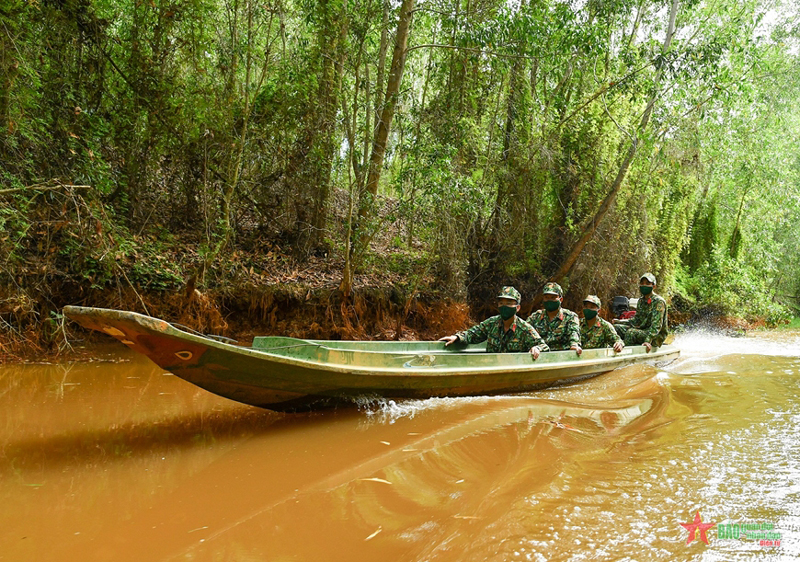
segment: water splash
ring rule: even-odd
[[[734,337],[723,331],[707,329],[694,329],[676,335],[674,345],[680,348],[683,357],[716,357],[735,354],[744,355],[759,355],[789,357],[800,357],[800,333],[793,331],[771,331],[767,332],[755,331],[741,337]]]
[[[377,423],[392,424],[403,418],[413,419],[417,414],[432,410],[445,410],[460,407],[466,404],[481,404],[489,401],[508,399],[508,396],[495,396],[461,397],[396,400],[375,397],[364,396],[355,398],[354,402],[360,411],[364,412],[369,420]]]

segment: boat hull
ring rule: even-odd
[[[641,346],[628,347],[619,355],[609,349],[585,350],[580,358],[572,351],[543,353],[535,362],[528,353],[489,354],[477,346],[459,349],[447,349],[440,342],[358,342],[307,340],[277,337],[256,339],[252,347],[241,347],[184,331],[162,320],[135,313],[115,310],[69,306],[64,308],[64,314],[85,327],[111,335],[132,349],[145,355],[162,368],[191,383],[215,394],[246,404],[279,411],[299,411],[351,403],[360,398],[424,398],[487,395],[525,392],[574,382],[637,362],[669,362],[679,355],[677,348],[665,346],[647,354]]]

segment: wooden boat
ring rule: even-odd
[[[111,335],[132,349],[145,355],[162,368],[189,382],[218,395],[243,403],[279,411],[297,411],[354,402],[357,398],[420,398],[488,395],[525,392],[577,381],[637,362],[670,362],[679,356],[679,350],[673,346],[662,346],[647,353],[643,346],[626,347],[620,354],[608,349],[585,349],[579,358],[574,351],[546,352],[534,361],[529,353],[486,353],[483,344],[446,348],[442,342],[304,340],[285,337],[256,337],[250,347],[235,345],[173,325],[165,321],[137,313],[105,309],[68,306],[63,309],[65,315],[85,327]]]

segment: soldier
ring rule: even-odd
[[[624,343],[616,332],[612,324],[601,318],[598,314],[601,307],[601,301],[596,295],[588,295],[583,302],[583,317],[580,321],[580,332],[581,344],[584,349],[612,347],[616,353],[621,352],[624,347]]]
[[[535,361],[542,351],[549,351],[549,347],[536,331],[527,322],[516,316],[520,306],[521,295],[514,287],[506,286],[501,291],[497,298],[497,304],[500,314],[490,318],[464,332],[460,332],[454,335],[443,337],[438,341],[444,341],[446,346],[460,341],[465,344],[476,343],[487,341],[487,352],[493,353],[504,352],[518,352],[529,351]]]
[[[527,321],[542,337],[547,343],[551,351],[574,349],[579,356],[582,350],[580,345],[579,320],[577,314],[561,307],[563,296],[563,289],[556,283],[551,282],[546,284],[543,289],[543,309],[537,310],[530,315]]]
[[[656,277],[650,273],[645,273],[640,277],[639,285],[641,297],[638,301],[636,314],[629,320],[613,320],[614,326],[618,334],[623,338],[626,345],[643,345],[648,352],[654,347],[658,347],[662,345],[668,333],[667,318],[667,305],[665,299],[654,292],[656,285]]]

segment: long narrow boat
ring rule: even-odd
[[[239,346],[183,329],[162,320],[136,313],[108,309],[67,306],[63,311],[65,315],[85,327],[111,335],[132,349],[147,356],[160,367],[191,383],[218,395],[243,403],[279,411],[298,411],[350,403],[359,398],[419,398],[487,395],[525,392],[577,381],[637,362],[667,363],[678,357],[680,351],[672,346],[663,346],[648,353],[643,346],[626,347],[620,354],[608,349],[585,349],[579,358],[573,351],[547,352],[534,361],[529,353],[486,353],[484,345],[472,345],[454,349],[439,342],[404,342],[304,340],[285,337],[256,337],[250,347]]]

